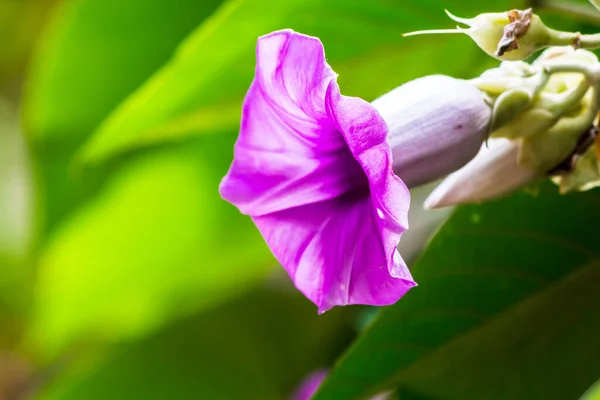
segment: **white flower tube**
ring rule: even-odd
[[[518,165],[518,157],[520,149],[520,142],[501,138],[489,140],[488,146],[483,146],[475,158],[464,167],[450,175],[431,193],[424,203],[425,209],[433,209],[462,204],[481,202],[498,198],[510,193],[532,182],[541,177],[540,173],[526,167]]]
[[[405,183],[408,187],[415,187],[439,179],[460,168],[468,162],[476,155],[487,136],[491,118],[491,110],[481,91],[467,81],[441,75],[433,75],[417,79],[400,86],[372,102],[373,106],[381,115],[388,125],[389,131],[387,140],[392,150],[394,171]]]

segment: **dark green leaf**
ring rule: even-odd
[[[581,399],[579,400],[599,400],[600,398],[600,381],[596,383],[581,397]]]
[[[499,202],[460,208],[438,234],[414,269],[414,276],[420,284],[395,305],[383,310],[372,325],[341,360],[316,399],[358,399],[386,388],[398,388],[439,400],[500,399],[570,399],[581,395],[600,373],[600,321],[597,317],[600,306],[600,236],[595,233],[600,223],[600,195],[598,191],[566,196],[558,196],[554,187],[546,186],[539,196],[518,194]]]
[[[59,399],[63,400],[96,399],[126,400],[137,399],[152,400],[185,399],[254,400],[285,399],[304,377],[315,369],[327,366],[351,338],[352,331],[344,321],[350,309],[337,309],[323,316],[317,315],[314,308],[297,293],[288,291],[288,287],[252,293],[213,311],[180,322],[138,343],[122,345],[106,362],[94,364],[86,370],[62,375],[46,394],[38,396],[38,400]]]

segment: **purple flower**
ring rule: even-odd
[[[334,71],[326,62],[322,44],[318,39],[284,29],[259,38],[257,46],[257,62],[255,78],[245,98],[240,133],[234,151],[234,160],[220,187],[222,197],[237,206],[242,213],[250,215],[277,259],[286,270],[297,288],[323,312],[337,305],[357,304],[386,305],[394,303],[412,287],[416,285],[396,248],[402,234],[408,227],[407,214],[411,196],[404,182],[393,173],[390,147],[386,141],[389,129],[379,113],[365,100],[341,95]]]

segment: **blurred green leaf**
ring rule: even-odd
[[[38,192],[42,199],[39,219],[45,223],[45,231],[52,230],[58,222],[95,193],[103,176],[79,176],[71,168],[71,159],[76,150],[107,114],[169,59],[180,41],[185,37],[220,4],[221,0],[146,1],[142,0],[63,0],[56,9],[51,22],[42,34],[28,76],[24,104],[24,124],[39,167],[38,171],[40,186]]]
[[[175,2],[161,0],[150,3],[144,0],[75,0],[61,2],[55,13],[55,18],[44,34],[43,40],[30,72],[26,102],[26,123],[33,138],[38,140],[65,137],[80,137],[88,135],[96,126],[120,101],[141,84],[169,59],[179,42],[220,5],[221,0],[207,0],[201,1],[187,0]]]
[[[131,160],[108,183],[100,194],[61,225],[44,250],[40,260],[33,337],[43,351],[53,353],[83,338],[116,339],[136,336],[154,328],[170,318],[217,303],[262,279],[269,267],[275,263],[249,219],[218,197],[217,185],[228,165],[217,156],[232,145],[233,135],[226,135],[151,152]]]
[[[25,257],[32,232],[31,220],[32,196],[31,168],[25,144],[20,131],[17,107],[0,96],[0,254],[5,253],[17,258]]]
[[[440,231],[414,269],[414,277],[420,284],[396,304],[383,310],[370,327],[339,362],[315,399],[359,399],[386,388],[399,388],[436,400],[503,399],[570,399],[581,395],[600,374],[600,321],[597,317],[600,306],[600,236],[595,233],[600,223],[600,191],[564,196],[556,195],[556,187],[543,186],[540,196],[518,194],[504,200],[479,206],[461,207]]]
[[[598,0],[587,0],[549,1],[545,0],[536,5],[536,13],[543,12],[555,17],[550,21],[554,22],[555,19],[559,23],[574,23],[581,25],[586,22],[588,29],[583,28],[582,33],[586,33],[590,31],[595,34],[599,25],[600,27],[600,13],[594,9],[593,2]],[[556,29],[555,24],[549,25],[544,17],[544,22],[549,26]],[[589,29],[591,26],[592,30]]]
[[[25,144],[19,130],[17,109],[12,104],[0,97],[0,359],[2,349],[18,341],[24,325],[31,294],[32,272],[27,255],[32,234],[31,223],[32,195],[30,166],[26,154]]]
[[[596,383],[584,394],[584,396],[579,400],[600,400],[600,381]]]
[[[328,60],[340,75],[343,93],[371,99],[412,78],[429,73],[470,74],[495,62],[484,54],[466,37],[402,38],[401,34],[406,31],[453,25],[443,12],[445,6],[442,1],[404,2],[385,0],[370,1],[322,0],[294,0],[275,2],[268,0],[227,1],[210,19],[204,22],[179,48],[172,60],[123,103],[98,129],[82,151],[81,156],[86,161],[99,161],[119,152],[153,142],[169,140],[183,136],[235,128],[239,121],[242,97],[252,79],[254,70],[254,50],[257,37],[278,29],[287,28],[319,37],[324,43]],[[469,14],[492,7],[489,2],[481,6],[467,0],[453,1],[453,12]],[[498,0],[492,6],[508,10],[522,1]],[[187,129],[176,129],[180,123]]]
[[[64,374],[45,392],[35,398],[39,400],[102,399],[121,400],[142,399],[146,400],[187,399],[252,400],[285,399],[303,377],[315,369],[328,365],[350,340],[353,330],[344,322],[350,309],[337,309],[321,317],[297,292],[285,292],[271,289],[253,292],[205,314],[186,319],[138,343],[123,345],[105,362],[74,374]]]

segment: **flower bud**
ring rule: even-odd
[[[548,130],[529,136],[523,138],[519,158],[519,163],[527,166],[538,171],[549,171],[575,150],[580,139],[588,129],[592,123],[595,115],[594,109],[595,105],[589,96],[585,96],[577,106],[576,110],[561,118]]]
[[[488,140],[488,146],[484,145],[474,159],[461,169],[448,176],[430,195],[425,201],[424,206],[427,210],[462,204],[481,202],[501,197],[534,181],[543,175],[529,168],[518,165],[518,159],[521,143],[502,138]]]
[[[406,34],[404,36],[433,33],[465,33],[484,51],[492,57],[503,60],[521,60],[528,57],[537,50],[547,47],[555,42],[552,37],[559,33],[544,25],[540,17],[532,13],[531,8],[523,11],[517,10],[500,13],[484,13],[470,19],[461,18],[453,15],[447,11],[448,16],[455,21],[468,26],[467,29],[459,26],[454,30],[433,30],[419,31]]]
[[[491,110],[482,93],[467,81],[440,75],[433,75],[420,78],[407,83],[376,99],[371,103],[387,123],[389,131],[387,140],[392,150],[394,171],[405,183],[409,187],[414,187],[440,178],[462,167],[476,155],[487,136],[491,117]]]
[[[531,66],[521,61],[504,61],[500,67],[484,73],[479,77],[469,81],[475,86],[487,93],[493,103],[491,132],[490,137],[504,137],[510,139],[524,138],[545,132],[553,126],[564,116],[575,111],[582,105],[588,104],[591,92],[584,75],[580,72],[564,72],[551,74],[544,68],[555,63],[574,64],[578,66],[598,64],[598,59],[594,54],[586,50],[577,50],[564,48],[551,48],[545,51],[541,55]]]
[[[597,152],[597,145],[589,147],[582,156],[578,156],[573,160],[575,165],[571,170],[564,173],[558,174],[552,178],[553,182],[558,185],[562,194],[573,191],[585,191],[600,186],[600,165]]]
[[[498,67],[489,69],[485,71],[481,74],[481,77],[524,77],[532,75],[532,69],[530,64],[524,61],[502,61]]]
[[[550,47],[542,52],[531,64],[535,68],[539,68],[550,62],[565,62],[587,64],[598,64],[598,57],[591,51],[584,49],[576,49],[572,47]],[[572,86],[574,81],[579,81],[581,74],[577,73],[567,73],[554,74],[545,90],[561,91],[561,86],[557,86],[556,84],[567,79]],[[554,85],[552,84],[554,80]]]

